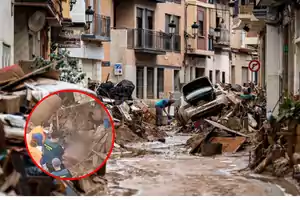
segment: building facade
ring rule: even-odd
[[[157,99],[168,95],[168,92],[180,90],[180,72],[183,60],[183,40],[184,6],[184,1],[169,1],[147,0],[132,0],[124,1],[114,0],[114,15],[113,30],[111,30],[111,47],[110,60],[112,65],[120,63],[122,67],[122,73],[114,72],[112,74],[115,80],[127,79],[133,82],[136,86],[135,95],[137,98],[150,99]],[[175,24],[174,33],[170,33],[170,29],[169,25],[171,22]]]
[[[238,1],[241,5],[238,17],[240,21],[239,27],[245,30],[245,29],[255,31],[259,34],[258,45],[258,56],[261,63],[261,69],[259,72],[259,77],[261,85],[266,87],[267,105],[267,110],[271,111],[274,110],[274,114],[276,115],[278,111],[278,104],[284,92],[287,92],[297,94],[299,93],[299,49],[298,45],[299,31],[299,10],[298,12],[299,4],[297,1],[286,1],[280,0],[276,1],[268,0],[250,0],[246,1]]]
[[[221,82],[226,83],[230,82],[230,48],[231,10],[228,5],[228,0],[219,0],[200,0],[198,1],[186,1],[187,17],[187,26],[185,31],[188,36],[187,39],[186,60],[187,60],[185,72],[185,82],[204,75],[209,77],[212,83],[217,83]],[[192,26],[189,25],[195,23],[199,24],[197,35],[192,34],[193,30]]]
[[[80,43],[77,47],[69,48],[70,54],[72,57],[79,58],[79,63],[82,67],[83,71],[87,74],[86,78],[88,79],[100,81],[102,80],[102,66],[105,65],[104,59],[105,57],[105,44],[110,43],[111,14],[112,10],[111,9],[104,8],[103,4],[104,0],[78,0],[71,12],[72,20],[74,22],[85,22],[85,11],[90,7],[94,11],[94,15],[93,20],[91,24],[87,24],[81,29],[76,29],[76,34],[80,39]],[[110,0],[105,0],[106,2]],[[111,2],[108,3],[111,5]],[[74,28],[71,29],[74,30]]]

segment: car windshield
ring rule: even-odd
[[[192,99],[196,97],[197,96],[202,96],[203,94],[207,94],[206,93],[211,91],[212,89],[212,87],[208,86],[204,87],[203,87],[199,89],[194,91],[186,96],[186,99]]]

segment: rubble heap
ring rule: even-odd
[[[243,148],[252,141],[252,136],[259,128],[261,123],[264,119],[264,113],[265,98],[259,98],[263,91],[258,88],[255,88],[249,93],[247,88],[243,88],[237,85],[232,86],[228,85],[219,85],[216,89],[218,95],[225,95],[228,102],[227,106],[220,109],[218,113],[206,114],[204,118],[200,118],[197,120],[193,120],[192,124],[184,127],[190,128],[191,126],[195,136],[188,140],[186,145],[190,150],[191,155],[200,153],[204,156],[210,156],[224,152],[234,153]],[[253,98],[254,94],[256,98]]]

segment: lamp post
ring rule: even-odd
[[[88,7],[85,12],[86,22],[87,26],[86,29],[88,30],[90,29],[90,25],[93,21],[94,15],[94,9],[93,11],[91,6],[88,6]]]

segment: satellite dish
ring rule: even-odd
[[[34,32],[38,32],[45,26],[46,20],[46,15],[45,13],[40,11],[36,11],[29,19],[28,22],[28,26],[30,30]]]

